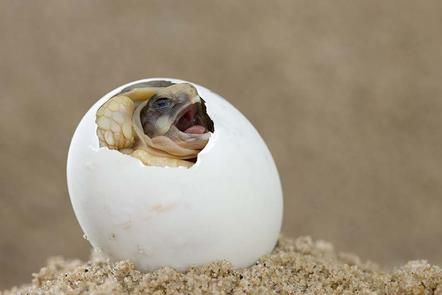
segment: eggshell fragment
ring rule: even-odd
[[[113,260],[127,259],[133,261],[139,269],[149,271],[166,265],[183,271],[187,267],[224,259],[229,261],[236,267],[244,267],[252,264],[261,256],[272,251],[280,231],[283,204],[280,181],[276,167],[268,148],[256,130],[242,114],[222,97],[199,85],[189,82],[195,86],[200,96],[205,100],[208,114],[213,121],[215,130],[205,148],[199,153],[197,162],[190,168],[181,167],[177,168],[146,166],[139,160],[118,151],[99,146],[99,139],[96,134],[95,116],[99,107],[126,87],[135,83],[157,80],[166,80],[176,83],[187,81],[165,78],[156,78],[137,81],[118,87],[101,98],[85,115],[76,129],[70,146],[67,167],[67,176],[69,193],[76,216],[85,234],[92,245],[106,254]],[[114,140],[105,133],[104,140]],[[124,134],[130,133],[122,127]]]

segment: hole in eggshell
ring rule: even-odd
[[[162,80],[156,80],[145,82],[137,83],[125,88],[107,101],[99,108],[96,114],[96,133],[98,137],[100,147],[117,150],[123,154],[139,159],[145,166],[170,167],[181,167],[190,168],[196,163],[199,153],[205,148],[215,131],[213,121],[208,114],[205,101],[199,95],[195,86],[188,83],[174,83]]]

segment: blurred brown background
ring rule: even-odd
[[[438,1],[185,1],[6,1],[0,0],[0,132],[1,196],[0,217],[0,289],[30,280],[31,273],[44,264],[47,257],[55,255],[86,259],[90,250],[73,215],[66,188],[65,163],[70,139],[81,117],[97,99],[115,87],[133,80],[155,76],[175,77],[197,82],[223,95],[242,111],[257,128],[270,147],[279,168],[285,193],[284,233],[291,236],[307,235],[330,241],[340,250],[355,252],[362,257],[390,266],[412,259],[423,258],[442,265],[442,4]]]

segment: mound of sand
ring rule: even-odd
[[[369,262],[363,263],[354,255],[335,252],[331,244],[321,241],[314,242],[308,237],[295,239],[281,238],[275,250],[269,255],[263,257],[253,266],[242,269],[233,269],[228,262],[222,261],[191,268],[183,274],[166,267],[151,273],[140,273],[130,262],[124,261],[112,263],[97,255],[92,255],[91,261],[86,263],[76,260],[71,261],[60,258],[51,258],[46,266],[34,275],[32,284],[0,293],[4,295],[17,294],[216,294],[388,294],[442,294],[442,268],[430,265],[425,261],[412,261],[390,273],[382,271],[374,264]]]

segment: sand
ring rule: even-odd
[[[261,258],[255,265],[242,269],[233,269],[230,263],[222,261],[191,268],[183,274],[166,267],[150,273],[144,273],[137,271],[133,264],[127,261],[111,263],[98,254],[92,254],[90,261],[68,260],[58,257],[49,259],[48,264],[35,274],[31,284],[1,292],[0,295],[21,294],[186,294],[433,294],[442,295],[442,269],[423,261],[412,261],[390,272],[382,271],[375,263],[363,262],[354,254],[337,253],[331,244],[323,241],[313,241],[308,236],[295,239],[281,238],[273,252]]]

